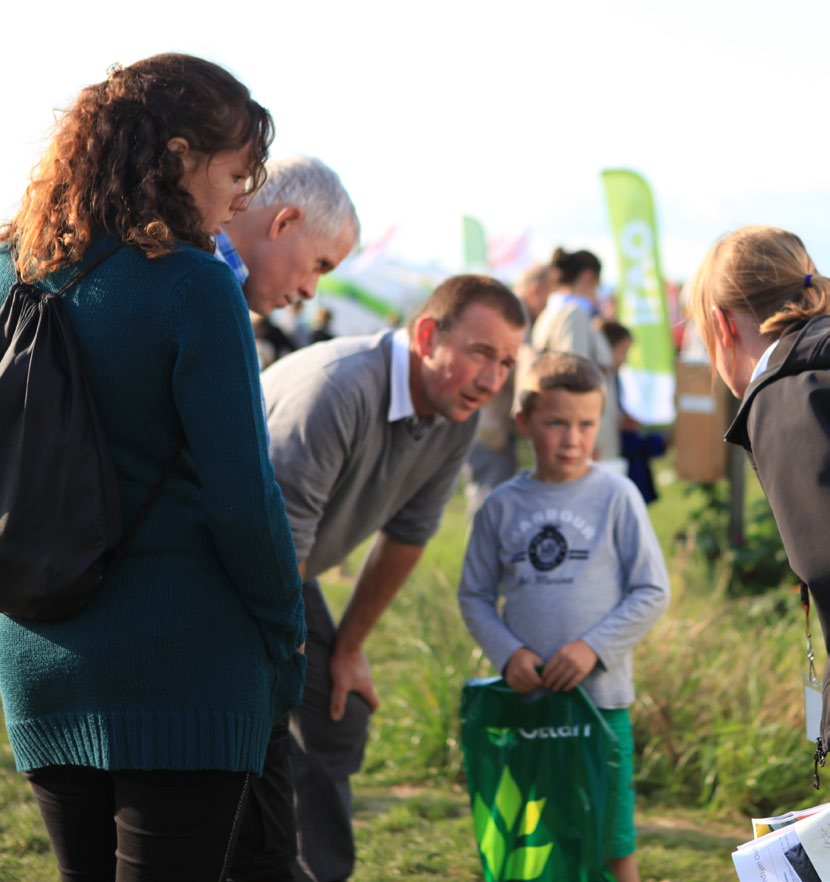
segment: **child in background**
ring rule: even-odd
[[[626,360],[628,351],[633,343],[633,337],[628,328],[618,322],[606,319],[599,324],[599,328],[611,346],[613,361],[613,379],[616,385],[618,404],[619,402],[621,453],[628,463],[628,477],[637,485],[647,505],[656,500],[658,496],[650,465],[650,460],[665,453],[667,446],[666,438],[658,432],[642,432],[640,423],[626,413],[624,399],[620,385],[618,372]]]
[[[526,694],[540,687],[565,692],[581,683],[619,739],[621,752],[620,785],[609,865],[618,882],[637,882],[639,876],[635,856],[633,738],[628,706],[633,702],[632,651],[669,604],[669,583],[664,560],[639,492],[630,480],[592,462],[591,457],[604,406],[605,381],[597,366],[583,357],[562,353],[541,355],[524,378],[518,429],[531,440],[537,462],[534,472],[523,472],[494,490],[476,515],[459,588],[460,611],[472,635],[513,690]],[[499,593],[505,596],[503,611],[499,614]]]

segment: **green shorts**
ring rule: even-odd
[[[628,708],[618,709],[599,709],[605,721],[618,739],[620,750],[620,765],[617,798],[613,813],[614,822],[609,857],[614,858],[626,857],[636,852],[636,830],[634,822],[635,794],[633,755],[634,750],[632,725]]]

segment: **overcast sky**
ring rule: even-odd
[[[451,270],[461,268],[460,216],[478,216],[492,237],[511,237],[528,230],[532,255],[544,259],[555,245],[593,248],[604,258],[609,282],[617,271],[600,177],[602,168],[629,167],[642,173],[652,185],[657,207],[663,266],[669,278],[685,278],[717,235],[745,223],[774,223],[801,234],[821,269],[830,274],[830,176],[828,137],[830,3],[819,0],[704,0],[683,4],[651,0],[504,1],[456,0],[313,2],[162,3],[155,0],[121,6],[94,0],[67,5],[50,2],[13,4],[3,12],[4,79],[0,215],[10,215],[57,109],[65,107],[80,87],[104,79],[107,66],[164,51],[183,51],[208,57],[231,69],[273,113],[278,133],[271,154],[308,153],[321,157],[338,171],[359,209],[366,243],[396,224],[391,250],[413,261],[439,260]]]

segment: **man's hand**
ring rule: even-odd
[[[408,576],[423,552],[423,548],[400,542],[381,532],[377,536],[357,578],[354,591],[338,627],[334,649],[330,664],[332,683],[331,718],[336,721],[343,717],[347,694],[353,690],[364,698],[373,713],[380,704],[374,689],[369,663],[362,650],[364,642],[378,620]]]
[[[512,654],[505,667],[504,678],[513,690],[520,693],[528,693],[542,686],[543,682],[536,668],[543,664],[543,660],[535,653],[525,647],[521,647]]]
[[[565,644],[546,663],[542,673],[542,681],[545,687],[552,691],[569,691],[576,687],[595,667],[598,657],[592,648],[582,639]]]
[[[332,681],[332,692],[330,708],[331,718],[335,721],[341,720],[344,715],[347,696],[351,691],[360,694],[368,704],[371,712],[376,711],[380,703],[374,688],[370,666],[367,658],[361,650],[340,650],[336,648],[330,660],[330,673]]]

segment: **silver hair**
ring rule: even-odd
[[[319,159],[307,156],[295,156],[267,162],[267,180],[253,197],[251,203],[252,208],[276,205],[287,205],[299,207],[303,212],[305,225],[322,235],[331,238],[337,237],[348,224],[353,225],[356,243],[360,235],[360,226],[355,208],[338,175]]]

